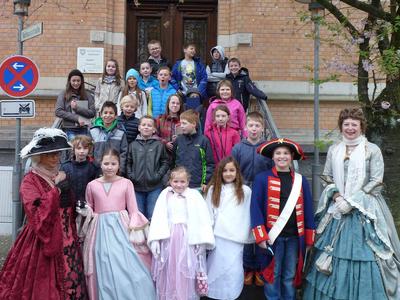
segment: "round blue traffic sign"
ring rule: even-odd
[[[10,97],[19,98],[25,97],[34,91],[37,85],[39,78],[39,71],[36,65],[32,60],[25,56],[17,55],[8,58],[1,63],[0,68],[0,86],[6,94],[10,96]]]

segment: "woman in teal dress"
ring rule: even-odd
[[[306,278],[306,284],[304,294],[304,299],[309,300],[316,299],[320,300],[343,299],[381,300],[386,299],[391,300],[400,299],[400,243],[394,224],[393,219],[381,193],[384,168],[383,158],[379,148],[364,137],[366,121],[361,109],[354,108],[341,110],[338,123],[343,139],[329,148],[323,176],[326,186],[321,196],[316,213],[316,217],[318,224],[314,256],[311,269]],[[317,270],[315,263],[327,247],[332,246],[332,271],[330,275]]]

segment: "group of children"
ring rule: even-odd
[[[255,236],[257,243],[267,242],[268,233],[265,228],[271,228],[270,214],[266,215],[265,203],[271,201],[286,203],[294,174],[288,170],[293,158],[300,159],[301,148],[292,142],[276,140],[272,141],[273,151],[265,154],[263,148],[271,144],[263,140],[264,120],[258,112],[249,113],[246,119],[245,137],[235,145],[232,141],[239,141],[239,132],[229,127],[227,138],[219,140],[220,151],[213,154],[209,139],[197,132],[198,114],[192,110],[181,111],[182,100],[177,94],[168,99],[167,107],[170,115],[156,121],[151,116],[144,116],[139,120],[137,137],[130,143],[127,152],[121,153],[121,139],[111,131],[120,130],[115,125],[110,132],[106,129],[116,123],[117,110],[114,103],[106,101],[100,113],[99,125],[91,128],[92,137],[102,128],[104,135],[113,134],[114,144],[100,143],[101,150],[96,151],[96,141],[87,136],[79,135],[72,140],[73,150],[73,159],[61,166],[73,180],[73,185],[77,195],[88,204],[83,208],[78,208],[78,212],[86,218],[83,225],[85,269],[88,289],[92,299],[103,298],[116,298],[137,293],[137,287],[141,286],[141,296],[134,299],[154,299],[157,294],[157,299],[195,299],[207,293],[211,299],[236,299],[241,293],[245,279],[243,265],[249,273],[252,266],[249,257],[256,256],[262,263],[256,267],[258,274],[267,282],[264,289],[280,290],[279,285],[286,282],[286,288],[294,291],[294,285],[278,278],[274,280],[266,271],[270,264],[262,247],[252,245]],[[290,239],[300,245],[289,254],[294,256],[290,269],[296,271],[304,253],[304,235],[308,244],[313,242],[307,231],[313,231],[313,222],[309,214],[311,199],[306,181],[303,177],[300,195],[295,198],[296,207],[287,225]],[[210,140],[220,138],[221,128],[215,130],[216,126],[229,118],[230,112],[226,106],[218,105],[215,110],[215,121]],[[277,184],[280,179],[285,187],[286,199],[275,192],[273,199],[267,194],[267,184]],[[175,127],[161,138],[157,136],[157,124],[168,122],[167,127]],[[199,289],[204,274],[208,275],[208,287],[204,293]],[[126,115],[129,102],[122,100],[121,106],[122,113]],[[296,216],[307,209],[306,220]],[[87,185],[85,198],[81,198],[83,185]],[[253,181],[257,191],[252,193],[250,187]],[[118,281],[111,280],[110,276],[118,276]],[[179,117],[178,127],[172,122]],[[277,242],[270,245],[276,251]],[[282,160],[281,148],[286,151]],[[130,109],[128,114],[134,115],[134,109]],[[92,147],[95,159],[91,160]],[[114,249],[116,244],[123,249]],[[298,221],[293,223],[293,215]],[[286,175],[281,179],[282,171]],[[288,280],[296,278],[294,274]],[[214,169],[214,158],[217,165]]]
[[[238,297],[245,283],[251,284],[254,276],[257,283],[265,284],[265,295],[284,294],[291,295],[294,288],[287,283],[292,280],[304,254],[304,235],[308,246],[312,240],[306,230],[313,231],[313,222],[308,213],[311,206],[307,182],[303,177],[296,199],[290,198],[293,174],[288,168],[294,156],[301,159],[301,150],[297,144],[287,140],[275,140],[267,149],[286,149],[284,159],[273,151],[263,155],[264,118],[258,111],[246,114],[249,92],[266,100],[266,95],[256,89],[237,59],[226,60],[222,47],[217,46],[212,49],[213,64],[207,68],[195,57],[196,50],[193,44],[184,45],[185,58],[174,65],[171,73],[166,59],[161,57],[161,45],[155,40],[149,43],[150,60],[140,64],[139,73],[134,68],[127,71],[125,88],[122,83],[117,62],[113,59],[107,62],[104,74],[97,84],[95,98],[90,100],[84,89],[83,74],[74,69],[68,77],[67,88],[57,101],[56,115],[63,119],[62,126],[73,143],[72,160],[63,163],[63,168],[73,180],[77,195],[86,205],[78,207],[78,212],[86,219],[82,221],[83,247],[87,285],[91,298],[123,298],[128,295],[136,299],[173,299],[197,299],[201,294],[216,299],[234,299]],[[268,238],[267,232],[277,220],[289,197],[296,208],[283,224],[285,236],[300,245],[289,254],[294,255],[289,276],[280,269],[274,273],[274,265],[281,266],[284,262],[266,257],[265,249],[285,253],[285,246],[279,246]],[[204,125],[200,122],[198,107],[213,90],[215,94],[207,109]],[[276,184],[275,190],[284,192],[270,197],[267,192],[269,184]],[[90,125],[85,121],[97,114],[97,118]],[[297,216],[307,210],[306,219]],[[157,80],[151,75],[157,67]],[[89,99],[85,105],[79,104],[82,99]],[[271,217],[270,207],[278,213]],[[253,182],[257,192],[249,188]],[[133,297],[140,291],[141,297]]]

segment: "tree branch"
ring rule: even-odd
[[[376,18],[388,21],[388,22],[392,22],[392,17],[390,13],[385,12],[382,8],[378,8],[370,4],[357,0],[340,0],[343,2],[349,5],[367,13],[375,17]]]
[[[356,38],[360,36],[360,33],[355,27],[349,20],[336,6],[332,4],[330,0],[317,0],[318,4],[319,3],[327,9],[344,27],[348,29],[351,35]]]

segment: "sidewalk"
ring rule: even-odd
[[[7,256],[8,252],[11,247],[11,236],[0,236],[0,268],[1,268]]]

